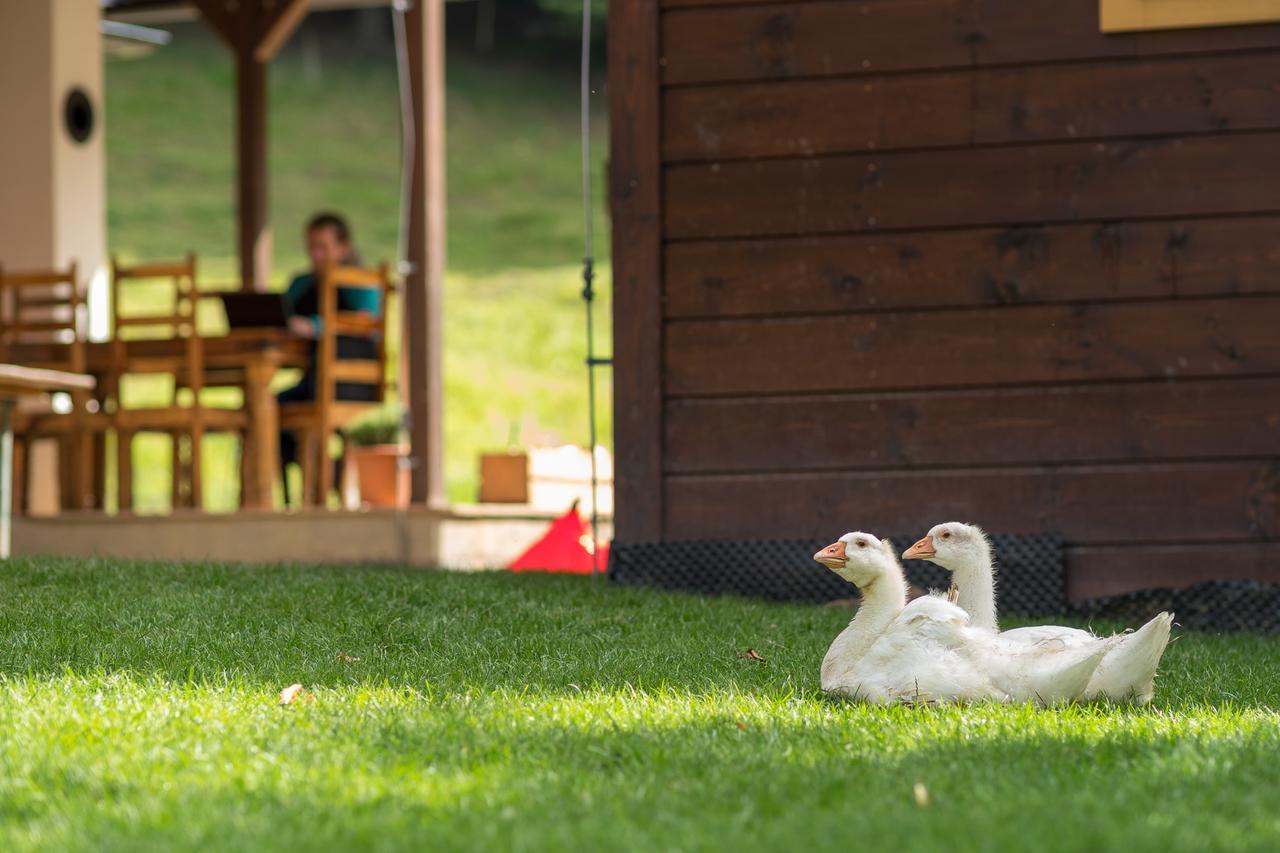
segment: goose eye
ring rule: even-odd
[[[865,540],[858,540],[856,545],[860,548],[865,548],[867,544]]]
[[[946,539],[951,537],[951,533],[949,532],[945,532],[945,531],[941,534],[941,538]]]

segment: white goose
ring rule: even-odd
[[[1065,647],[1089,647],[1100,638],[1088,631],[1060,626],[1041,626],[1013,629],[998,634],[994,568],[990,545],[985,533],[975,525],[950,522],[937,525],[903,554],[904,559],[926,559],[952,572],[958,605],[971,615],[973,626],[996,634],[1001,642],[1027,647],[1049,643]],[[1103,659],[1090,681],[1083,698],[1092,699],[1103,696],[1115,701],[1135,701],[1143,705],[1153,698],[1156,671],[1169,639],[1173,615],[1163,611],[1135,632],[1117,636],[1116,643]]]
[[[906,584],[892,544],[865,533],[849,533],[814,555],[814,559],[861,589],[864,598],[849,626],[834,640],[821,665],[821,688],[871,703],[968,701],[1031,702],[1054,704],[1080,697],[1112,641],[1096,637],[1091,645],[1020,646],[1001,643],[991,632],[971,627],[968,614],[946,598],[934,594],[906,603]]]

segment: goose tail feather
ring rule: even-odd
[[[1102,696],[1118,702],[1132,701],[1141,704],[1149,703],[1154,695],[1154,681],[1160,661],[1169,641],[1174,614],[1162,612],[1133,633],[1119,636],[1117,645],[1103,660],[1090,682],[1086,697],[1091,698]]]

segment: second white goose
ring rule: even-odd
[[[1027,647],[1050,644],[1066,647],[1086,647],[1100,639],[1089,631],[1062,626],[1038,626],[1014,629],[999,633],[995,597],[995,573],[990,544],[983,530],[977,526],[958,522],[938,524],[903,554],[903,559],[926,559],[951,572],[958,592],[957,604],[971,616],[973,625],[996,634],[1003,643]],[[1153,698],[1156,671],[1169,640],[1173,614],[1162,612],[1133,633],[1120,635],[1093,675],[1084,696],[1087,700],[1104,696],[1116,702],[1134,701],[1143,705]]]

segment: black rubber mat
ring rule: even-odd
[[[609,577],[617,583],[645,585],[710,594],[727,594],[784,601],[825,601],[853,597],[856,588],[813,561],[812,555],[830,542],[821,540],[689,540],[662,543],[616,544],[610,550]],[[1011,615],[1034,616],[1063,613],[1067,607],[1062,543],[1055,536],[992,536],[991,540],[998,571],[998,604],[1000,611]],[[946,589],[950,582],[949,573],[931,563],[912,560],[903,564],[909,582],[920,589]],[[890,537],[900,551],[916,540],[918,536]]]
[[[1280,586],[1247,580],[1205,581],[1182,589],[1156,588],[1075,602],[1069,612],[1082,618],[1115,620],[1132,625],[1141,624],[1162,611],[1173,612],[1177,626],[1187,629],[1222,632],[1280,633]]]

